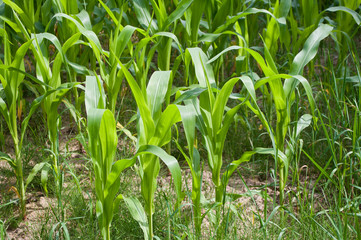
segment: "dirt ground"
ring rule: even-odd
[[[255,213],[259,216],[263,217],[265,205],[264,195],[267,191],[268,199],[267,213],[272,210],[274,196],[277,200],[279,194],[278,190],[273,185],[270,177],[266,183],[264,176],[254,175],[244,176],[244,184],[240,177],[234,174],[231,179],[227,188],[227,193],[231,193],[237,199],[231,203],[239,209],[243,209],[242,216],[243,220],[251,224],[255,224]],[[57,202],[56,198],[52,198],[46,197],[44,193],[40,191],[27,193],[27,216],[24,221],[20,221],[18,226],[14,227],[8,227],[7,232],[9,239],[25,240],[34,239],[34,235],[42,229],[41,223],[43,223],[45,217],[50,225],[53,217],[54,218],[52,211],[56,206]],[[64,133],[60,140],[60,149],[63,154],[68,154],[73,161],[69,161],[76,172],[82,172],[85,177],[84,162],[78,160],[81,156],[86,154],[79,143],[71,135],[67,135],[69,129],[62,129]],[[1,172],[8,171],[12,171],[10,165],[4,161],[0,161],[0,206],[5,203],[3,197],[10,194],[16,201],[16,195],[10,190],[16,186],[16,177],[6,177]],[[211,172],[206,166],[203,173],[202,194],[209,200],[214,198],[214,189]],[[158,181],[158,191],[168,191],[174,186],[168,186],[172,182],[170,174],[162,174],[165,176],[159,176]],[[190,170],[188,169],[183,169],[183,191],[187,185],[190,190],[192,184]],[[120,139],[118,146],[120,149],[127,147],[129,151],[134,152],[133,144]],[[202,229],[208,229],[210,224],[207,216],[203,222]],[[67,187],[71,182],[64,182],[64,191],[67,191]],[[311,180],[304,177],[301,182],[308,182]],[[287,192],[293,191],[296,192],[296,189],[286,188]],[[89,181],[89,179],[85,178],[79,181]],[[137,182],[140,180],[135,178],[133,182]],[[0,219],[6,222],[7,219]],[[15,217],[19,213],[14,213]],[[305,166],[303,171],[307,170]],[[261,190],[262,188],[267,190]]]

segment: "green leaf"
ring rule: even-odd
[[[176,105],[170,104],[161,115],[156,127],[156,130],[153,137],[150,139],[149,144],[159,146],[163,146],[169,142],[171,137],[171,127],[176,123],[180,121],[181,121],[181,119],[178,108],[177,109]]]
[[[297,75],[302,74],[304,67],[315,57],[317,53],[318,47],[321,41],[329,35],[334,28],[325,24],[321,24],[308,38],[305,43],[303,49],[296,56],[293,61],[291,65],[290,71],[290,75]],[[286,96],[289,100],[291,94],[293,93],[293,89],[295,88],[296,82],[294,78],[290,78],[285,80],[284,87]]]
[[[48,179],[48,175],[49,171],[51,168],[50,164],[48,164],[44,166],[41,172],[41,183],[43,188],[46,195],[48,195],[47,185]]]
[[[64,57],[63,48],[62,48],[61,44],[56,36],[50,33],[38,33],[40,34],[36,34],[36,37],[40,45],[44,38],[45,39],[49,40],[56,48],[61,55],[63,59]]]
[[[176,8],[167,18],[164,25],[166,27],[173,23],[174,22],[182,17],[184,13],[193,2],[195,0],[182,0],[177,6]]]
[[[181,55],[182,55],[184,51],[183,50],[182,46],[179,41],[176,35],[170,32],[158,32],[152,36],[152,39],[156,37],[166,37],[173,40],[177,45],[178,47],[178,49]]]
[[[143,29],[147,29],[150,27],[151,32],[154,33],[158,30],[158,27],[156,23],[152,19],[149,9],[149,1],[139,0],[134,0],[133,2],[134,6],[134,10],[138,21],[143,28]]]
[[[195,87],[188,90],[186,91],[179,96],[174,102],[174,104],[177,104],[181,102],[189,99],[196,98],[202,93],[207,90],[205,89],[207,88],[203,88]],[[195,86],[197,85],[193,85],[191,86]]]
[[[167,94],[171,71],[157,71],[152,74],[147,87],[147,95],[148,105],[150,109],[153,119],[157,120],[159,118],[162,108],[162,103],[164,102],[166,94]]]
[[[212,115],[212,126],[214,131],[218,131],[220,129],[224,114],[224,111],[230,95],[232,92],[234,85],[238,82],[239,78],[235,78],[228,80],[219,93],[218,93],[215,101],[213,110]]]
[[[116,26],[118,26],[119,22],[118,24],[118,20],[113,13],[109,8],[102,0],[98,0],[99,2],[109,15],[113,21]]]
[[[171,172],[175,188],[177,194],[178,200],[179,201],[183,198],[183,194],[181,190],[181,170],[178,161],[172,156],[167,153],[162,149],[159,147],[151,145],[145,145],[140,147],[138,151],[139,151],[143,154],[150,153],[160,158],[166,165],[170,171]]]
[[[181,116],[183,127],[184,125],[184,131],[186,136],[189,153],[190,157],[194,156],[193,155],[194,144],[195,138],[195,131],[196,113],[194,107],[189,103],[184,106],[178,105],[177,105],[179,112]],[[192,165],[189,166],[192,168]]]
[[[244,48],[240,46],[231,46],[229,47],[228,47],[223,50],[207,62],[207,64],[209,64],[215,61],[221,56],[226,53],[233,50],[238,50]]]
[[[318,169],[319,169],[322,174],[329,180],[337,187],[338,187],[338,185],[332,178],[325,170],[325,169],[320,166],[309,154],[302,149],[302,151],[308,158],[316,167]],[[327,169],[327,166],[326,167]]]
[[[273,18],[277,20],[278,20],[272,13],[264,9],[251,8],[247,8],[244,12],[239,13],[235,16],[230,16],[225,23],[219,26],[214,32],[215,33],[220,33],[226,30],[229,26],[233,24],[238,20],[247,16],[253,14],[263,13],[269,15]]]
[[[85,100],[86,112],[88,113],[90,109],[99,107],[102,108],[104,107],[105,99],[105,95],[102,82],[100,79],[94,76],[86,76],[85,93]]]
[[[351,15],[355,21],[358,26],[360,26],[361,24],[361,16],[355,11],[347,7],[342,6],[339,6],[335,7],[331,7],[324,10],[324,12],[329,11],[329,12],[333,12],[342,11],[347,13]]]
[[[3,160],[7,161],[14,169],[16,168],[16,164],[14,160],[8,155],[6,153],[0,152],[0,161]]]
[[[309,114],[304,114],[304,116],[303,114],[299,120],[298,120],[297,124],[296,135],[295,137],[298,138],[298,137],[302,131],[310,125],[312,120],[312,116]]]
[[[256,152],[257,151],[249,151],[244,153],[243,153],[240,159],[233,161],[228,165],[222,177],[223,182],[222,180],[224,186],[227,186],[230,178],[233,173],[238,167],[241,163],[246,162],[248,162],[251,158]]]
[[[97,214],[100,226],[102,230],[103,237],[108,234],[107,231],[111,223],[113,216],[113,203],[115,200],[115,194],[108,194],[108,189],[106,188],[106,184],[112,169],[114,159],[117,148],[118,139],[116,130],[115,120],[112,111],[105,109],[97,109],[91,108],[88,113],[88,126],[87,126],[89,137],[89,145],[90,155],[92,159],[95,175],[95,186],[97,201]],[[116,193],[119,189],[119,181],[115,183],[116,189]]]
[[[99,40],[96,34],[92,31],[87,29],[79,22],[74,18],[66,14],[62,13],[58,13],[54,15],[53,18],[62,17],[67,19],[74,23],[78,29],[82,34],[84,36],[87,38],[96,57],[97,57],[98,61],[100,61],[100,55],[102,52],[102,48]]]
[[[311,86],[307,80],[303,76],[299,75],[294,75],[296,76],[292,76],[293,78],[294,79],[301,83],[303,87],[304,88],[310,105],[311,112],[314,116],[315,108],[315,101],[313,97],[313,92]]]
[[[206,88],[208,87],[208,84],[212,86],[215,86],[215,80],[213,70],[210,64],[207,64],[208,60],[208,59],[204,52],[199,48],[187,48],[186,51],[186,55],[185,64],[188,65],[190,64],[190,60],[192,60],[194,66],[197,79],[201,87]]]
[[[39,163],[34,166],[28,176],[25,183],[25,189],[27,188],[28,184],[30,184],[33,179],[37,173],[41,170],[42,170],[45,165],[48,165],[48,163],[44,162],[40,163]]]
[[[201,20],[204,13],[205,5],[206,7],[207,2],[202,0],[194,0],[194,1],[191,7],[187,9],[186,15],[188,19],[186,17],[186,30],[191,39],[191,43],[194,44],[197,42],[198,38],[198,33]]]
[[[174,180],[174,184],[175,186],[178,199],[180,199],[183,197],[183,193],[181,191],[181,170],[177,160],[172,156],[168,155],[162,148],[152,145],[143,145],[139,147],[139,148],[136,154],[132,158],[128,159],[122,159],[117,161],[113,164],[112,169],[107,179],[105,189],[104,197],[111,196],[115,196],[119,189],[114,189],[114,187],[122,171],[127,168],[134,164],[138,156],[152,154],[162,159],[162,161],[166,164],[170,171]]]
[[[151,112],[139,86],[133,77],[125,67],[119,60],[117,57],[118,64],[120,65],[123,72],[131,89],[138,107],[141,117],[145,127],[145,130],[144,128],[146,138],[147,138],[153,135],[155,130],[155,124],[152,118],[151,117]]]
[[[134,219],[138,222],[140,226],[143,231],[144,235],[144,239],[148,239],[149,226],[147,217],[143,207],[142,206],[138,199],[134,197],[124,197],[123,195],[123,198],[127,206],[127,207],[133,218]]]
[[[314,31],[313,31],[306,41],[302,50],[296,56],[293,61],[291,65],[290,72],[291,75],[297,75],[302,73],[304,67],[314,58],[317,53],[318,48],[320,41],[321,41],[329,35],[333,29],[330,25],[322,24]]]

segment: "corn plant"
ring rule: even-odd
[[[253,154],[257,152],[247,152],[238,160],[232,162],[223,174],[221,173],[223,162],[223,150],[228,130],[233,120],[236,113],[240,110],[242,103],[232,108],[227,108],[226,105],[235,85],[239,81],[238,77],[228,80],[221,89],[215,89],[215,84],[214,77],[211,66],[208,62],[206,55],[198,48],[188,48],[186,54],[186,67],[192,61],[196,70],[196,77],[200,86],[204,91],[200,92],[199,100],[193,99],[193,107],[197,120],[197,126],[203,137],[205,146],[208,153],[208,163],[212,173],[212,180],[215,186],[215,200],[217,204],[225,204],[225,189],[232,174],[242,162],[248,161]],[[220,212],[218,207],[217,214],[217,224],[219,224]],[[196,177],[194,181],[198,179]]]
[[[119,25],[114,33],[114,35],[110,42],[109,47],[111,49],[109,58],[110,64],[110,74],[106,76],[104,80],[106,84],[109,99],[107,105],[109,109],[113,112],[115,112],[116,102],[121,86],[124,77],[122,72],[118,68],[118,64],[114,56],[120,56],[135,30],[135,28],[131,26],[125,26],[124,28]],[[119,29],[122,28],[122,30]]]
[[[121,56],[125,54],[123,54],[128,44],[130,56],[132,52],[133,45],[130,40],[137,28],[128,25],[124,27],[121,24],[121,16],[118,20],[111,10],[101,1],[100,2],[107,12],[113,21],[116,27],[111,33],[109,44],[109,67],[108,74],[103,75],[108,95],[107,108],[111,110],[114,114],[118,96],[122,83],[124,77],[122,71],[119,69],[117,59],[116,61],[116,56]],[[125,65],[130,65],[131,61],[129,61],[130,63]],[[103,62],[99,63],[103,65]],[[131,56],[128,58],[131,59]]]
[[[42,107],[47,124],[48,136],[51,144],[50,149],[52,161],[52,169],[54,173],[56,186],[57,186],[58,212],[59,210],[61,221],[64,217],[61,194],[62,190],[62,182],[63,176],[58,165],[59,165],[59,137],[60,117],[57,109],[63,98],[68,91],[79,83],[74,82],[67,84],[61,86],[61,68],[63,64],[69,73],[69,67],[65,54],[70,47],[79,40],[80,34],[73,35],[62,47],[58,39],[55,35],[48,33],[33,34],[26,29],[24,23],[19,19],[17,19],[17,26],[20,28],[26,39],[34,38],[33,44],[29,46],[33,53],[36,63],[36,77],[40,80],[36,83],[40,85],[32,87],[35,89],[42,95],[46,95],[42,103]],[[58,52],[54,60],[52,68],[50,66],[47,40],[54,45]],[[11,5],[18,13],[13,12],[15,17],[22,12],[16,9],[16,5]],[[47,194],[46,184],[44,181],[44,189]],[[45,172],[42,176],[46,176]],[[61,90],[55,90],[59,88]],[[46,165],[44,161],[43,165]]]
[[[152,21],[150,10],[149,3],[148,1],[140,0],[133,0],[134,10],[140,24],[144,29],[149,29],[151,35],[154,35],[156,33],[167,32],[166,36],[159,35],[160,36],[156,44],[156,49],[158,53],[158,66],[160,70],[166,71],[170,70],[170,65],[172,42],[172,38],[177,38],[167,29],[174,24],[183,16],[185,12],[192,4],[195,0],[184,0],[177,3],[176,8],[172,13],[168,15],[166,5],[166,1],[162,0],[154,0],[150,1],[157,21]],[[173,27],[173,32],[175,29]]]
[[[117,138],[115,122],[113,115],[109,110],[97,109],[90,109],[88,116],[89,147],[89,148],[93,163],[95,174],[95,187],[97,199],[96,210],[103,239],[110,239],[110,227],[114,209],[113,204],[114,198],[110,198],[113,196],[108,196],[107,191],[105,187],[108,176],[110,173],[116,152]]]
[[[84,75],[89,75],[91,71],[95,71],[99,68],[100,73],[104,80],[105,72],[105,64],[100,64],[104,59],[104,52],[98,37],[95,33],[92,28],[91,22],[91,18],[88,13],[84,10],[75,15],[71,13],[67,14],[61,11],[55,14],[52,19],[60,20],[64,21],[64,31],[75,34],[69,34],[67,39],[76,34],[79,33],[88,41],[84,42],[75,42],[67,55],[67,62],[70,67],[68,73],[68,78],[70,82],[76,82],[77,76],[79,75],[84,77]],[[77,112],[81,112],[82,97],[79,95],[78,90],[74,87],[73,92],[75,100],[75,104]],[[82,51],[80,51],[77,45],[81,46]],[[78,123],[78,129],[80,133],[80,126]],[[80,59],[77,58],[80,53]],[[72,27],[68,30],[66,29]],[[99,63],[97,67],[97,62]]]
[[[168,116],[163,114],[163,118],[159,122],[160,126],[155,133],[152,142],[153,146],[146,144],[140,145],[136,154],[132,159],[125,159],[117,161],[113,165],[114,155],[116,150],[117,138],[115,131],[115,123],[114,118],[109,110],[97,109],[94,107],[104,107],[105,98],[104,92],[101,88],[100,80],[95,77],[89,77],[87,81],[86,99],[88,116],[89,147],[94,166],[97,198],[97,214],[102,231],[103,239],[110,239],[109,227],[115,210],[123,196],[119,194],[115,203],[113,204],[114,199],[119,188],[119,180],[117,180],[122,170],[134,164],[138,156],[140,158],[143,176],[141,174],[142,186],[142,193],[146,203],[146,208],[148,215],[147,223],[138,215],[141,210],[139,202],[133,198],[124,198],[134,218],[139,221],[143,229],[146,238],[153,239],[153,230],[152,215],[154,211],[153,202],[154,194],[156,186],[156,180],[159,170],[159,162],[158,158],[161,158],[169,168],[174,179],[177,194],[180,198],[181,193],[180,168],[176,159],[170,156],[154,144],[162,145],[166,144],[169,131],[168,124],[164,125],[163,124]],[[127,70],[122,70],[130,83],[135,85],[135,81],[131,76]],[[165,131],[166,135],[161,135],[158,129]],[[141,93],[138,86],[138,92],[134,95],[140,97],[137,93]],[[141,111],[148,109],[145,105]],[[138,145],[143,140],[139,139]],[[149,180],[149,175],[154,178]],[[172,112],[177,108],[171,108]],[[143,227],[145,223],[148,227]],[[140,101],[144,103],[142,98]],[[161,109],[157,109],[158,113]],[[154,96],[155,98],[160,96]],[[156,83],[152,80],[150,81]]]
[[[193,218],[195,229],[195,236],[200,239],[201,233],[202,216],[201,195],[202,186],[201,171],[201,165],[199,152],[195,146],[196,140],[195,133],[196,117],[196,113],[190,101],[186,102],[186,106],[178,105],[178,108],[182,119],[182,123],[184,127],[184,131],[187,139],[188,156],[184,151],[180,144],[176,141],[177,148],[178,148],[186,160],[191,172],[192,180],[192,191],[191,196],[193,207]]]
[[[144,95],[136,81],[125,67],[119,62],[120,65],[131,89],[138,107],[139,114],[139,118],[137,126],[138,136],[137,148],[144,146],[151,145],[162,147],[170,141],[171,128],[177,121],[178,123],[181,119],[177,106],[170,103],[163,112],[162,109],[162,104],[169,90],[168,87],[171,72],[167,71],[161,71],[153,73],[147,87],[146,95]],[[157,186],[156,181],[160,168],[159,158],[155,155],[146,154],[139,157],[140,164],[141,192],[145,202],[145,209],[148,215],[149,233],[149,239],[153,239],[153,224],[154,202],[154,194]],[[163,160],[170,170],[174,179],[175,187],[179,202],[182,197],[180,177],[181,178],[179,165],[173,157],[171,162]]]
[[[22,122],[21,133],[19,137],[19,134],[17,125],[18,111],[18,103],[20,96],[19,87],[24,81],[25,74],[37,83],[42,82],[26,73],[24,67],[23,58],[30,47],[33,41],[32,39],[23,44],[17,51],[14,57],[11,56],[7,34],[2,28],[1,33],[5,40],[4,42],[5,46],[5,54],[4,63],[1,63],[1,77],[2,89],[5,94],[5,99],[1,98],[0,100],[1,106],[1,112],[8,127],[14,143],[15,156],[14,159],[3,153],[2,158],[8,161],[10,165],[14,168],[17,179],[17,187],[16,191],[20,201],[20,214],[22,218],[26,218],[26,210],[25,206],[26,202],[26,187],[32,180],[36,173],[42,169],[47,164],[43,163],[36,164],[24,183],[22,158],[21,151],[26,129],[31,116],[40,105],[44,98],[56,91],[67,88],[67,86],[60,86],[56,89],[51,89],[33,101],[29,112]]]
[[[215,97],[213,104],[209,104],[218,110],[212,110],[211,114],[205,109],[201,107],[202,94],[208,94],[209,88],[203,87],[192,88],[179,96],[176,102],[185,101],[185,106],[178,106],[181,115],[187,142],[189,154],[187,155],[177,142],[177,146],[185,158],[191,171],[192,179],[192,197],[195,231],[195,235],[197,239],[201,239],[201,225],[205,215],[201,215],[203,204],[201,204],[201,191],[202,185],[200,161],[200,156],[198,151],[194,144],[196,140],[195,135],[195,127],[196,125],[204,139],[205,145],[208,152],[208,161],[212,171],[212,180],[215,185],[216,206],[225,204],[226,198],[226,188],[232,175],[237,169],[239,165],[250,160],[254,154],[273,154],[273,149],[257,148],[251,151],[244,152],[240,158],[233,161],[225,167],[222,174],[221,169],[223,162],[222,158],[223,148],[228,129],[235,115],[243,104],[250,104],[246,98],[242,98],[242,103],[231,109],[227,108],[225,105],[228,99],[227,95],[232,91],[232,85],[239,81],[239,78],[233,78],[227,82]],[[220,208],[216,207],[217,211],[215,226],[220,230],[219,226],[220,222]],[[258,108],[257,114],[263,116],[261,110]],[[189,49],[186,51],[200,51],[200,49]],[[217,127],[217,119],[223,122]],[[285,158],[284,156],[279,154],[280,157]],[[200,100],[196,99],[199,95]],[[203,102],[204,106],[208,103]],[[266,127],[268,122],[265,122]]]
[[[307,80],[298,74],[302,74],[303,68],[315,57],[320,41],[329,35],[333,28],[327,25],[322,25],[314,31],[307,40],[303,49],[295,58],[291,66],[290,73],[289,75],[280,75],[277,70],[276,66],[267,48],[265,48],[265,60],[256,52],[252,50],[249,50],[250,53],[256,60],[261,67],[266,76],[265,80],[258,80],[255,84],[255,90],[268,82],[272,94],[277,114],[277,122],[275,130],[271,129],[271,125],[268,129],[269,134],[274,131],[275,135],[275,147],[276,152],[285,153],[287,158],[277,158],[277,166],[279,171],[280,185],[280,202],[283,206],[284,198],[284,190],[287,179],[290,163],[293,158],[295,152],[295,148],[294,144],[297,140],[301,131],[310,124],[310,119],[308,115],[303,115],[293,130],[294,134],[290,136],[291,144],[287,145],[285,144],[285,140],[291,119],[291,108],[295,98],[294,93],[298,83],[302,84],[306,92],[310,105],[312,114],[314,112],[315,106],[311,88]],[[280,78],[286,79],[283,85]],[[253,103],[256,104],[255,99],[253,99]],[[244,81],[246,78],[240,78]]]
[[[212,180],[215,185],[216,202],[223,203],[223,187],[220,179],[222,163],[223,163],[222,156],[225,138],[233,117],[239,109],[241,105],[238,105],[231,110],[230,109],[225,117],[224,115],[225,107],[234,85],[236,84],[237,80],[228,81],[220,91],[214,94],[212,89],[215,85],[214,75],[211,67],[205,54],[198,48],[189,48],[186,52],[186,66],[189,66],[191,59],[196,70],[196,76],[199,86],[208,90],[200,94],[199,104],[198,101],[195,106],[198,117],[202,118],[199,129],[204,137],[205,143],[208,153],[208,160],[212,173]],[[222,123],[224,119],[224,125]]]
[[[0,100],[1,108],[1,112],[9,129],[11,135],[14,143],[15,156],[13,160],[7,155],[6,159],[15,170],[17,181],[17,191],[20,202],[20,214],[22,218],[26,218],[26,211],[25,206],[26,202],[25,187],[23,173],[23,166],[21,156],[21,149],[23,137],[23,134],[19,137],[17,125],[17,108],[20,94],[18,90],[21,83],[23,82],[25,75],[17,72],[12,72],[5,67],[24,70],[23,58],[32,42],[31,40],[22,45],[16,52],[15,56],[11,56],[7,34],[4,29],[1,29],[2,35],[4,39],[5,52],[4,63],[1,63],[3,68],[1,71],[1,81],[3,90],[5,93],[5,100],[1,98]],[[24,127],[21,131],[25,131]]]
[[[270,18],[268,21],[267,27],[264,32],[266,32],[264,37],[265,41],[265,44],[274,58],[278,50],[278,45],[277,40],[279,39],[285,46],[288,51],[290,48],[290,35],[287,28],[286,19],[288,15],[291,8],[291,1],[276,1],[273,11],[275,18]]]
[[[116,152],[118,139],[116,131],[116,126],[114,117],[111,111],[103,109],[105,105],[105,98],[104,91],[100,84],[100,80],[94,76],[92,77],[88,76],[86,82],[86,88],[85,93],[86,97],[87,121],[88,126],[87,127],[89,139],[89,153],[93,162],[95,179],[95,189],[97,200],[96,207],[97,217],[99,221],[100,228],[103,239],[110,239],[110,227],[114,211],[117,207],[117,203],[113,205],[115,195],[119,188],[119,181],[115,187],[115,193],[109,194],[109,188],[106,187],[108,176],[110,175]]]
[[[73,36],[60,47],[60,43],[54,35],[44,33],[36,35],[38,44],[37,48],[38,52],[34,54],[38,60],[37,62],[43,62],[38,58],[43,58],[44,65],[37,66],[40,70],[36,76],[43,81],[48,87],[45,86],[41,91],[48,92],[51,88],[56,89],[61,86],[61,69],[63,65],[69,70],[66,58],[66,54],[68,50],[79,38],[81,34],[76,34]],[[58,202],[58,212],[62,221],[64,220],[64,211],[62,201],[63,175],[62,168],[58,166],[63,163],[60,162],[59,145],[59,130],[61,127],[61,117],[58,112],[58,108],[68,91],[73,89],[79,83],[75,82],[65,83],[68,87],[60,90],[48,95],[44,100],[42,105],[47,124],[48,136],[50,143],[50,148],[52,163],[52,168],[55,180],[55,184],[57,187],[56,193]],[[41,51],[44,51],[45,39],[49,39],[58,48],[58,52],[54,60],[51,69],[47,60],[47,52],[42,53]]]
[[[285,140],[291,119],[291,107],[295,100],[295,89],[300,82],[306,90],[312,113],[314,112],[315,105],[312,95],[312,91],[310,86],[306,79],[299,75],[303,73],[303,68],[315,57],[320,42],[330,34],[333,28],[331,26],[322,24],[318,27],[309,37],[305,43],[304,48],[296,56],[291,64],[290,73],[286,75],[279,73],[269,50],[265,46],[265,60],[261,55],[255,51],[250,49],[246,49],[258,63],[266,77],[265,79],[256,81],[254,89],[257,89],[268,83],[273,97],[277,118],[276,128],[274,129],[269,124],[265,125],[270,137],[274,136],[273,145],[276,152],[274,156],[284,155],[284,157],[277,157],[277,165],[279,169],[280,179],[280,201],[282,206],[284,199],[284,188],[287,180],[289,165],[294,153],[292,145],[286,150]],[[293,142],[297,141],[300,131],[310,124],[309,118],[306,114],[300,121],[300,126],[294,128],[299,130],[294,130]],[[253,85],[252,80],[248,77],[240,77],[245,85]],[[267,121],[259,111],[255,112],[260,118],[263,118],[262,122],[265,124]],[[231,47],[222,51],[224,52],[233,49],[238,49],[238,47]],[[283,85],[281,78],[286,79]],[[255,105],[256,103],[256,98],[252,98]],[[246,89],[250,92],[252,87]],[[255,111],[254,104],[251,109]],[[209,61],[213,61],[217,56]]]
[[[202,222],[205,216],[202,216],[202,209],[203,207],[201,203],[202,191],[202,183],[201,162],[199,153],[195,145],[196,138],[195,135],[195,130],[196,122],[198,126],[202,126],[204,124],[202,119],[202,115],[196,109],[194,106],[197,105],[197,101],[194,101],[195,95],[188,95],[187,93],[183,93],[184,95],[179,96],[186,102],[186,106],[179,105],[178,108],[180,112],[182,118],[182,122],[184,129],[187,141],[187,145],[189,154],[187,155],[182,148],[178,142],[176,142],[178,148],[181,152],[186,160],[191,172],[192,180],[192,191],[191,196],[193,207],[193,218],[195,230],[195,235],[196,239],[201,239],[201,228]],[[225,172],[222,177],[222,195],[224,195],[224,190],[232,174],[237,168],[240,164],[249,160],[253,154],[260,150],[245,153],[241,158],[237,160],[232,162],[227,168]],[[194,100],[185,100],[186,95],[192,98]],[[205,132],[201,130],[201,133],[204,134]],[[196,119],[201,119],[199,120],[197,122]],[[203,127],[199,127],[200,129]]]

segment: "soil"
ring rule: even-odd
[[[273,207],[273,201],[274,197],[278,200],[279,191],[272,184],[271,178],[266,181],[264,175],[253,175],[243,176],[244,184],[240,177],[235,174],[231,178],[227,189],[227,193],[231,193],[235,200],[231,202],[226,203],[227,207],[231,204],[237,208],[243,210],[242,215],[243,220],[248,223],[254,225],[257,221],[255,216],[263,217],[265,205],[264,194],[266,191],[268,196],[267,207],[267,212],[271,212]],[[45,196],[43,192],[37,191],[27,194],[27,218],[23,221],[18,221],[19,226],[7,226],[7,234],[10,239],[24,240],[37,238],[40,239],[36,234],[40,233],[42,227],[40,223],[44,223],[44,218],[46,223],[50,225],[53,217],[52,208],[56,207],[57,202],[56,198],[50,198]],[[76,139],[73,131],[68,128],[63,128],[60,140],[60,149],[63,154],[70,157],[68,161],[71,165],[76,174],[81,173],[85,176],[80,182],[89,181],[87,171],[85,167],[85,158],[86,154],[84,150]],[[5,199],[2,199],[8,192],[11,188],[16,186],[16,177],[4,177],[3,171],[12,171],[10,165],[4,161],[0,161],[0,205],[5,204]],[[214,187],[211,173],[208,167],[206,166],[203,173],[202,194],[209,200],[214,198]],[[164,174],[158,177],[158,193],[163,190],[168,191],[174,187],[169,185],[172,183],[170,174]],[[118,146],[121,149],[127,147],[128,152],[135,152],[134,145],[130,142],[129,138],[120,138]],[[190,169],[183,169],[183,186],[187,185],[190,190],[192,185]],[[202,223],[202,229],[209,229],[211,222],[207,216]],[[303,177],[300,182],[312,182],[310,178]],[[64,191],[66,191],[70,182],[64,182]],[[287,188],[286,192],[296,192],[296,189]],[[17,195],[11,193],[10,193],[15,200]],[[84,193],[84,198],[89,198],[89,195]],[[69,179],[72,177],[68,175],[64,179]],[[140,182],[136,178],[133,182]],[[191,210],[189,209],[182,209],[185,211]],[[184,201],[190,201],[188,198]],[[2,220],[6,222],[7,218]],[[302,171],[306,171],[305,167]],[[300,174],[304,176],[308,174]]]

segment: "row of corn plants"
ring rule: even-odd
[[[315,0],[235,1],[193,0],[69,1],[33,0],[29,1],[3,0],[0,4],[0,79],[1,145],[0,159],[5,160],[12,169],[16,178],[16,186],[11,187],[18,199],[19,217],[26,220],[27,189],[35,177],[39,174],[44,194],[55,194],[58,203],[52,212],[56,221],[49,236],[53,237],[55,230],[61,238],[70,239],[64,194],[64,183],[68,169],[60,144],[62,120],[68,117],[77,130],[77,138],[92,165],[90,176],[95,199],[95,210],[102,239],[115,239],[111,234],[113,218],[124,205],[142,230],[145,239],[161,238],[155,234],[154,213],[160,171],[163,165],[171,174],[174,193],[169,215],[182,217],[182,209],[188,200],[192,207],[191,230],[187,235],[190,239],[203,239],[205,232],[203,221],[211,219],[214,237],[221,240],[227,236],[228,217],[227,211],[237,212],[231,202],[241,197],[227,192],[227,186],[241,166],[253,160],[273,158],[271,173],[274,183],[273,207],[267,212],[268,194],[262,195],[265,206],[264,216],[257,215],[263,232],[267,238],[267,228],[278,214],[280,221],[280,238],[287,230],[287,222],[304,218],[301,213],[293,211],[294,207],[304,208],[307,200],[311,209],[310,218],[327,236],[336,239],[360,236],[359,216],[360,189],[360,123],[361,87],[359,50],[360,0],[323,2]],[[300,174],[300,161],[318,172],[312,191],[328,186],[339,192],[328,210],[314,209],[314,200],[300,194]],[[40,113],[48,141],[46,149],[48,157],[25,171],[23,145],[32,143],[27,131],[37,113]],[[252,138],[252,148],[240,150],[240,154],[232,159],[225,159],[230,129],[236,129],[239,121],[243,131],[269,137],[263,142]],[[120,177],[126,172],[140,180],[140,195],[129,194],[120,188]],[[132,119],[125,119],[121,114],[127,106],[119,99],[123,89],[130,89],[136,108]],[[134,142],[135,153],[129,158],[119,157],[119,137],[123,133]],[[206,199],[202,190],[204,165],[210,169],[214,199]],[[185,160],[190,171],[192,185],[189,191],[184,187],[181,166]],[[324,228],[317,220],[317,216],[326,216],[332,228]],[[118,121],[136,122],[135,127],[125,128]],[[166,236],[170,239],[174,235],[169,224]],[[287,190],[296,183],[298,194]],[[55,185],[54,193],[48,193],[48,184]],[[299,202],[295,204],[291,201],[292,193]],[[323,150],[327,160],[319,159]],[[182,159],[176,159],[174,152],[178,152]]]

